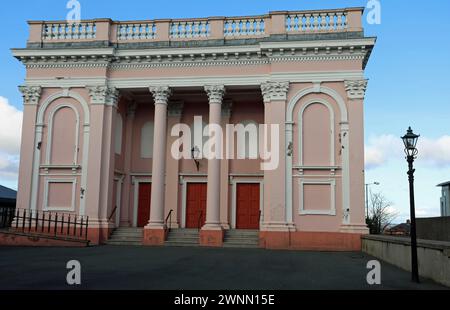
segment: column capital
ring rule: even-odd
[[[42,88],[38,86],[19,86],[19,89],[22,94],[24,100],[24,104],[27,105],[37,105],[41,96],[42,92]]]
[[[271,101],[278,100],[287,100],[287,94],[289,90],[290,83],[288,82],[266,82],[262,84],[261,85],[261,90],[264,98],[264,102],[266,103],[270,103]]]
[[[151,86],[150,85],[149,90],[152,94],[154,98],[155,105],[162,104],[167,106],[168,104],[169,99],[172,94],[172,89],[168,86]]]
[[[225,95],[226,90],[224,85],[208,85],[204,87],[204,88],[208,96],[210,105],[211,104],[222,104],[224,95]]]
[[[89,91],[89,93],[91,100],[91,104],[102,105],[117,107],[119,99],[119,91],[118,89],[114,87],[104,86],[90,86],[92,87],[87,87]]]
[[[346,80],[345,83],[345,87],[349,99],[364,99],[368,83],[368,80]]]
[[[184,102],[180,101],[176,101],[178,102],[170,102],[168,106],[168,113],[169,117],[181,117],[183,110],[184,106]]]

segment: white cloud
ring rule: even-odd
[[[391,158],[401,158],[402,154],[403,146],[402,142],[400,138],[393,135],[380,135],[382,136],[374,137],[370,138],[368,145],[367,144],[365,152],[366,164],[366,168],[369,169],[375,168],[384,164]]]
[[[17,181],[19,164],[19,160],[21,136],[23,113],[11,105],[9,103],[8,99],[0,96],[0,184],[11,183],[11,181]]]
[[[366,169],[371,169],[376,168],[384,164],[393,159],[402,159],[406,156],[403,153],[404,146],[400,138],[393,135],[382,135],[380,136],[370,138],[365,150],[366,164]],[[450,165],[450,136],[443,136],[437,139],[432,139],[424,137],[420,138],[418,146],[419,152],[419,160],[420,160],[434,167],[442,167]]]
[[[20,149],[21,133],[22,128],[23,112],[16,109],[16,108],[9,104],[8,99],[0,96],[0,151],[6,153],[10,155],[15,155],[19,154]]]

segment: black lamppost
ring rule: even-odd
[[[417,158],[418,152],[416,146],[418,141],[419,135],[414,134],[410,126],[406,134],[402,139],[404,143],[405,147],[406,158],[408,163],[409,188],[410,196],[410,203],[411,225],[410,229],[411,239],[411,253],[412,281],[419,283],[418,259],[417,252],[417,241],[416,224],[415,209],[414,186],[414,176],[415,170],[413,167],[414,160]]]

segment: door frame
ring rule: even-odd
[[[201,176],[197,177],[182,177],[180,178],[182,187],[182,202],[181,223],[181,228],[186,228],[186,222],[187,202],[187,188],[189,183],[196,183],[207,184],[207,177]]]
[[[137,227],[138,216],[139,200],[139,191],[140,183],[149,183],[153,185],[152,182],[152,177],[139,177],[133,176],[132,183],[134,187],[133,211],[133,220],[132,227]]]
[[[260,184],[260,212],[261,210],[260,226],[261,228],[264,221],[264,178],[253,178],[237,177],[233,177],[231,181],[232,189],[232,203],[231,226],[232,229],[236,229],[237,223],[237,188],[238,184]]]

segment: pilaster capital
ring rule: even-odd
[[[119,98],[119,90],[114,87],[104,86],[91,86],[93,87],[88,87],[89,93],[91,100],[91,104],[104,105],[117,107]]]
[[[210,105],[211,104],[222,104],[223,102],[223,98],[225,94],[226,90],[224,85],[208,85],[204,87],[204,88],[208,96]]]
[[[42,88],[38,86],[19,86],[19,89],[22,94],[24,100],[24,104],[27,105],[37,105],[39,102],[42,92]]]
[[[368,83],[368,80],[346,80],[345,83],[345,87],[349,99],[364,99]]]
[[[172,94],[172,91],[170,87],[166,86],[151,86],[150,85],[149,90],[152,94],[154,98],[155,105],[162,104],[167,106],[168,104],[169,99]]]
[[[270,103],[271,101],[278,100],[287,100],[287,96],[289,89],[290,83],[288,82],[266,82],[261,85],[261,90],[264,98],[264,102],[266,103]]]
[[[169,117],[181,117],[182,115],[183,110],[184,106],[184,102],[180,101],[176,101],[178,102],[170,102],[168,106],[168,113]]]

